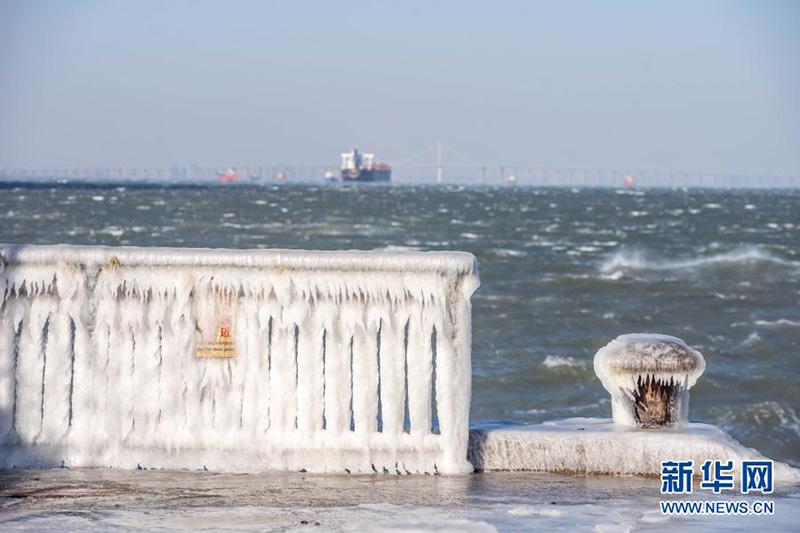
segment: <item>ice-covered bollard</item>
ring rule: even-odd
[[[612,417],[615,423],[642,428],[657,428],[686,424],[688,419],[689,390],[696,382],[705,369],[705,360],[701,353],[691,348],[680,338],[655,334],[630,334],[619,336],[597,352],[594,359],[594,370],[605,388],[612,395]]]

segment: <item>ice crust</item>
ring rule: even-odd
[[[479,284],[474,256],[466,253],[378,252],[308,252],[280,250],[221,250],[0,245],[0,467],[73,466],[195,468],[241,471],[276,469],[318,471],[463,473],[473,469],[466,459],[471,388],[470,297]],[[199,359],[195,355],[194,297],[208,293],[235,295],[234,340],[237,357],[230,359]]]
[[[680,424],[688,423],[688,390],[694,385],[705,370],[705,360],[701,353],[686,345],[684,341],[676,337],[646,333],[619,335],[597,352],[594,359],[594,371],[612,397],[612,416],[616,423],[635,427],[634,412],[635,394],[640,384],[648,380],[665,385],[678,385],[677,399]]]
[[[740,479],[740,461],[764,459],[756,450],[745,447],[716,426],[696,423],[654,431],[642,430],[618,424],[610,419],[573,418],[529,426],[483,430],[475,429],[470,432],[469,458],[477,470],[529,471],[580,474],[635,475],[660,476],[662,461],[693,460],[696,475],[705,460],[734,461],[736,479]],[[800,485],[800,470],[783,463],[775,462],[775,479],[777,486]]]

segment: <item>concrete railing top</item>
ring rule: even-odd
[[[477,275],[477,269],[474,255],[464,252],[371,251],[315,251],[272,249],[249,250],[233,249],[85,246],[67,245],[29,245],[0,243],[0,255],[6,265],[20,264],[39,265],[56,264],[64,262],[99,267],[106,265],[112,257],[127,266],[220,266],[266,268],[281,268],[291,270],[331,270],[404,272],[439,272],[457,275]]]

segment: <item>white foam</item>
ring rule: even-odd
[[[491,251],[495,255],[499,257],[523,257],[528,254],[524,251],[512,249],[495,249]]]
[[[742,343],[743,346],[752,346],[761,342],[761,338],[759,334],[756,332],[751,332],[748,336]]]
[[[666,259],[653,256],[645,251],[623,251],[617,252],[610,256],[600,267],[601,272],[608,273],[623,270],[644,270],[663,271],[693,269],[699,269],[722,264],[770,263],[785,266],[800,267],[797,262],[783,259],[757,246],[743,246],[729,251],[707,256],[681,260]]]
[[[549,355],[544,358],[543,365],[548,368],[569,367],[582,367],[587,365],[584,362],[578,361],[571,357],[565,357]]]
[[[764,401],[738,406],[734,410],[728,407],[721,409],[722,426],[728,428],[737,426],[743,423],[756,425],[761,428],[775,427],[792,433],[796,436],[800,436],[800,416],[788,405],[773,401]]]
[[[781,318],[773,321],[759,320],[755,322],[755,326],[771,328],[776,327],[800,327],[800,321],[793,321],[785,318]]]

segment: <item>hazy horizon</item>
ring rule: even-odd
[[[0,168],[146,167],[293,164],[339,164],[339,153],[356,144],[390,162],[409,161],[441,139],[471,160],[491,166],[668,170],[759,175],[800,175],[800,33],[800,3],[782,2],[507,2],[487,8],[476,3],[290,3],[242,2],[230,5],[201,2],[11,2],[0,4]],[[431,152],[418,162],[434,162]]]

